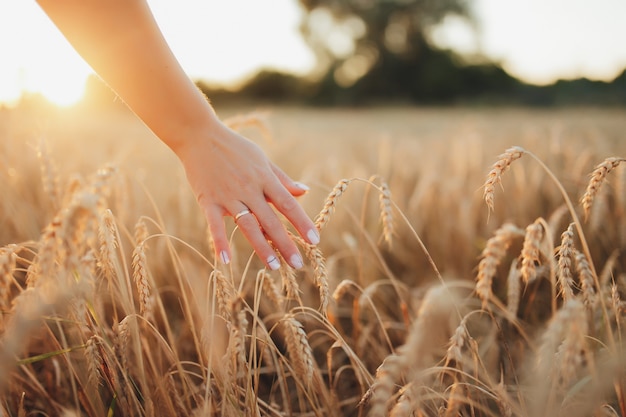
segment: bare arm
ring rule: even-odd
[[[187,76],[173,55],[159,29],[145,0],[37,0],[40,5],[74,47],[98,74],[126,103],[141,120],[166,144],[176,153],[185,168],[189,182],[206,216],[219,258],[227,264],[231,257],[223,217],[233,216],[247,208],[254,214],[240,217],[238,224],[259,256],[273,269],[279,266],[269,239],[294,268],[302,265],[302,259],[280,220],[268,203],[272,203],[310,243],[317,243],[318,238],[314,225],[293,197],[305,192],[268,159],[259,147],[222,124],[206,99]]]

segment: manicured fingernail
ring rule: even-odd
[[[220,257],[223,264],[229,264],[230,260],[230,259],[226,251],[221,251],[220,253]]]
[[[320,242],[320,238],[319,234],[316,229],[310,229],[307,233],[307,237],[310,243],[314,245],[316,245]]]
[[[298,188],[305,191],[309,191],[311,189],[306,185],[305,184],[298,182],[294,182],[294,185]]]
[[[303,260],[300,254],[295,254],[290,257],[290,264],[293,268],[298,269],[302,268],[304,264],[303,265]]]
[[[276,270],[280,268],[280,262],[276,256],[271,256],[267,259],[267,263],[271,270]]]

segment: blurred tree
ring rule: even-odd
[[[430,45],[427,39],[427,33],[447,16],[453,14],[473,21],[467,0],[298,0],[307,12],[302,24],[302,34],[318,56],[320,76],[323,80],[321,88],[329,91],[337,87],[351,90],[352,95],[370,97],[404,97],[412,99],[427,97],[433,92],[452,91],[444,85],[453,81],[455,69],[459,66],[448,53],[438,51]]]

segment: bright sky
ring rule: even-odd
[[[574,78],[584,76],[594,79],[611,80],[626,67],[626,0],[473,0],[482,30],[481,38],[473,39],[459,22],[452,19],[435,35],[440,42],[462,50],[471,51],[479,48],[492,58],[502,63],[508,72],[529,82],[544,84],[560,78]],[[296,0],[148,0],[159,23],[174,52],[191,78],[230,84],[251,74],[261,66],[303,73],[312,67],[315,59],[298,32],[301,11]],[[75,53],[33,0],[1,0],[0,5],[0,102],[9,102],[17,99],[23,91],[40,93],[60,104],[70,104],[79,99],[90,69]]]

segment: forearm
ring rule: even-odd
[[[177,153],[193,133],[199,130],[214,128],[217,120],[209,103],[184,72],[170,50],[144,0],[37,0],[40,5],[75,48],[100,77],[114,90],[149,128]]]

